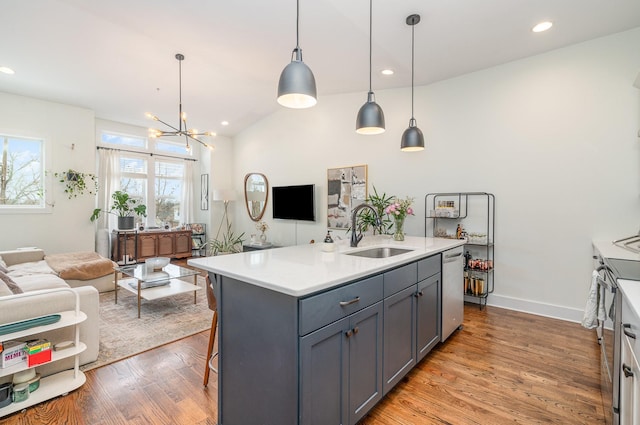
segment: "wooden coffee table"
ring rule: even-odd
[[[142,299],[149,301],[172,296],[192,291],[194,292],[194,305],[197,300],[197,291],[202,289],[197,283],[198,271],[172,264],[167,265],[160,270],[147,269],[147,265],[144,263],[134,265],[115,267],[114,270],[115,303],[117,304],[118,296],[118,289],[123,288],[137,296],[138,318],[140,318],[140,308]],[[188,276],[193,276],[193,285],[181,279]],[[120,272],[123,276],[127,276],[133,279],[119,279]]]

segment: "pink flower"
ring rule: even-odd
[[[412,215],[414,214],[413,209],[410,207],[408,207],[407,212],[407,214]]]

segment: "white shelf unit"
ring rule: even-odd
[[[85,313],[79,310],[79,295],[70,288],[61,288],[59,289],[35,291],[23,294],[14,295],[10,299],[33,297],[62,292],[71,292],[75,298],[75,310],[58,312],[53,314],[60,314],[60,320],[51,324],[33,327],[23,330],[6,334],[0,336],[1,341],[19,340],[29,336],[67,327],[73,327],[75,332],[74,346],[60,351],[52,351],[52,359],[46,364],[75,356],[74,368],[50,375],[41,379],[38,390],[30,394],[28,399],[22,402],[12,403],[5,407],[0,409],[0,417],[2,417],[58,396],[63,395],[82,386],[87,381],[84,373],[79,370],[79,355],[88,348],[80,339],[79,324],[85,321],[87,317]],[[25,362],[0,370],[0,377],[5,377],[30,368]],[[44,364],[30,367],[36,368]],[[3,303],[0,299],[0,309]]]

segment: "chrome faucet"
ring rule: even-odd
[[[350,247],[357,247],[358,244],[363,237],[362,233],[357,234],[358,227],[357,226],[357,215],[359,211],[365,208],[369,208],[373,212],[377,226],[381,226],[381,220],[376,211],[370,204],[362,203],[355,207],[352,212],[351,221],[351,238]]]

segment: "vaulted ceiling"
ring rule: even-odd
[[[15,69],[15,75],[0,74],[0,91],[29,96],[93,109],[97,117],[142,126],[152,125],[143,113],[153,112],[164,120],[178,124],[178,63],[174,54],[184,53],[182,95],[190,126],[231,136],[277,109],[276,94],[279,73],[289,63],[296,39],[296,1],[290,0],[3,0],[0,10],[0,65]],[[373,0],[373,90],[410,86],[411,80],[411,29],[404,21],[409,14],[418,13],[423,18],[415,29],[415,85],[423,85],[640,26],[640,2],[636,0]],[[314,72],[317,83],[319,103],[324,95],[361,91],[363,104],[368,90],[369,8],[368,0],[300,0],[300,42],[304,60]],[[542,19],[555,23],[551,30],[536,34],[530,29]],[[380,74],[386,67],[396,71],[391,77]]]

